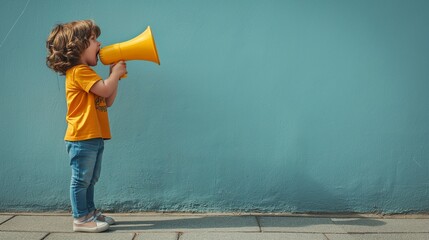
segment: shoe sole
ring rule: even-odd
[[[105,225],[94,227],[96,228],[80,227],[73,226],[73,231],[76,232],[83,232],[96,233],[103,232],[109,229],[109,224],[105,224]]]

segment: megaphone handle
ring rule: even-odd
[[[123,74],[119,79],[120,80],[124,78],[127,78],[127,73]],[[119,62],[114,63],[116,64]]]

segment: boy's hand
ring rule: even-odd
[[[123,61],[120,61],[114,64],[110,65],[110,75],[114,74],[117,75],[117,76],[120,80],[122,76],[126,74],[127,74],[126,65],[127,64]]]

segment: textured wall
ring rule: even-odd
[[[121,82],[117,101],[109,111],[113,138],[107,142],[101,178],[96,190],[98,206],[108,210],[123,211],[143,210],[192,211],[385,212],[429,211],[429,30],[429,1],[359,0],[233,1],[229,0],[139,1],[45,1],[8,0],[2,2],[0,13],[0,180],[0,211],[68,210],[69,206],[68,190],[70,170],[63,140],[65,121],[64,77],[58,76],[46,67],[44,41],[54,24],[79,19],[94,19],[103,30],[99,40],[105,45],[130,39],[150,25],[154,33],[162,66],[148,62],[134,61],[128,63],[128,78]],[[108,67],[100,65],[95,68],[102,76],[107,77]]]

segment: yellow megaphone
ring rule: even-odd
[[[100,49],[99,55],[101,62],[105,65],[109,65],[120,61],[137,60],[142,60],[154,62],[160,65],[160,63],[154,39],[149,25],[146,30],[136,37],[130,40],[123,42],[114,44],[104,47]],[[125,73],[121,78],[127,77]]]

